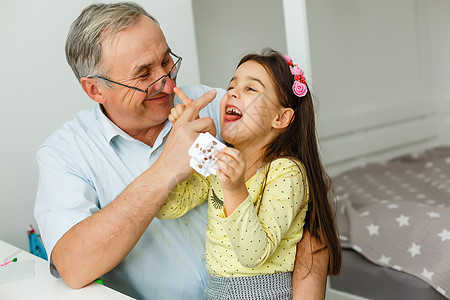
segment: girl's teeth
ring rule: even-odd
[[[226,112],[229,114],[233,114],[242,115],[240,111],[234,108],[227,108]]]

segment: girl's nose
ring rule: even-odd
[[[240,98],[240,94],[238,90],[236,89],[238,88],[235,88],[228,90],[228,93],[229,97],[238,99]]]

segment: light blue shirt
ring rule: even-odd
[[[131,137],[109,120],[97,104],[93,110],[79,112],[73,121],[68,122],[54,132],[37,151],[37,159],[39,166],[39,183],[34,212],[46,250],[49,256],[58,240],[74,225],[100,210],[112,201],[138,176],[152,165],[160,155],[172,124],[167,120],[152,148],[145,144]],[[168,220],[154,219],[129,255],[116,267],[102,277],[104,284],[112,288],[139,299],[203,299],[203,291],[207,284],[208,277],[205,266],[205,230],[207,221],[206,202],[178,219]],[[225,92],[219,89],[216,99],[200,112],[200,117],[208,116],[212,118],[219,133],[220,101]],[[180,88],[191,98],[196,99],[211,88],[204,86]],[[55,276],[60,276],[52,263],[50,269]],[[174,104],[181,103],[177,96]]]

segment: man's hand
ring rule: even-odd
[[[203,132],[210,132],[214,137],[216,133],[216,128],[211,118],[199,118],[199,112],[216,97],[216,92],[214,89],[207,92],[194,101],[188,97],[177,88],[174,88],[174,92],[178,95],[184,104],[172,109],[173,116],[173,120],[169,119],[173,124],[172,130],[165,144],[164,149],[160,157],[156,162],[163,163],[165,168],[169,170],[173,176],[169,183],[168,189],[173,188],[176,184],[188,178],[193,173],[193,169],[189,165],[189,159],[188,150],[199,134]]]
[[[325,299],[327,275],[329,259],[329,253],[324,244],[320,243],[317,238],[311,236],[308,230],[304,228],[303,236],[297,247],[297,254],[293,274],[293,299],[307,299],[320,300]]]

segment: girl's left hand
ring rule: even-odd
[[[178,87],[174,87],[173,90],[175,94],[179,97],[183,104],[178,104],[174,107],[172,108],[169,116],[168,117],[169,121],[173,124],[178,120],[183,113],[186,108],[186,106],[190,104],[193,100],[185,95]]]
[[[216,164],[218,169],[216,174],[221,186],[224,190],[231,191],[237,191],[243,188],[246,188],[245,183],[245,177],[246,163],[240,151],[233,148],[227,147],[222,151],[215,154],[217,159]]]

